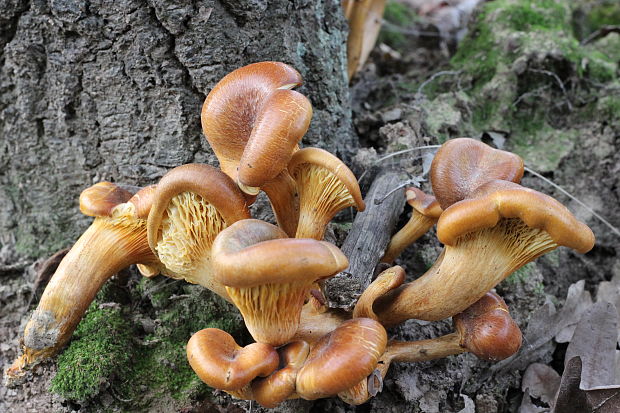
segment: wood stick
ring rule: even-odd
[[[392,233],[405,204],[404,188],[394,193],[378,204],[374,201],[381,200],[392,190],[401,184],[404,180],[399,172],[388,171],[380,172],[370,187],[365,198],[366,210],[357,214],[350,231],[341,248],[344,254],[348,257],[350,264],[347,269],[326,281],[325,286],[326,297],[330,307],[344,309],[350,312],[358,298],[373,280],[375,268],[383,255],[391,237]]]

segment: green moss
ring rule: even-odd
[[[530,277],[536,266],[535,262],[530,262],[512,273],[505,281],[506,283],[510,284],[514,284],[525,283],[527,278]]]
[[[122,378],[127,374],[128,364],[132,354],[132,347],[131,339],[133,331],[131,324],[124,318],[119,308],[99,308],[98,303],[94,302],[90,307],[86,315],[76,330],[70,347],[58,357],[58,371],[52,382],[51,390],[65,398],[77,400],[87,400],[99,394],[101,387],[108,385],[116,379]]]
[[[615,0],[608,0],[601,2],[589,12],[587,20],[590,31],[594,31],[606,25],[620,25],[620,4]]]
[[[388,24],[383,25],[379,34],[377,43],[384,43],[397,50],[404,50],[411,41],[407,39],[407,35],[399,30],[406,31],[406,29],[413,26],[418,20],[417,14],[409,7],[405,4],[394,1],[388,1],[385,8],[384,15],[384,19]]]

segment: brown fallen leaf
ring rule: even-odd
[[[540,363],[533,363],[528,367],[523,376],[521,387],[523,391],[549,405],[554,399],[560,384],[561,377],[554,369],[547,365]],[[527,398],[524,395],[524,400]]]

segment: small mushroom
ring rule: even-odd
[[[381,262],[391,264],[404,250],[408,246],[414,242],[428,231],[431,227],[437,223],[442,210],[434,196],[426,194],[418,188],[412,187],[406,189],[406,195],[407,203],[413,208],[411,217],[407,224],[394,235],[387,247]]]
[[[278,349],[281,367],[266,378],[257,379],[252,382],[252,393],[256,401],[265,408],[274,408],[286,399],[298,397],[295,392],[297,374],[305,362],[311,347],[305,341],[294,341]]]
[[[172,169],[161,179],[152,197],[153,204],[148,217],[148,241],[151,248],[165,266],[162,270],[166,276],[201,285],[223,297],[229,299],[224,287],[213,279],[213,273],[211,261],[211,247],[215,238],[222,230],[236,221],[250,217],[246,199],[232,180],[221,171],[208,165],[198,164],[188,164]]]
[[[348,260],[337,247],[327,242],[310,239],[290,239],[280,228],[262,221],[253,219],[239,221],[222,231],[215,240],[212,249],[213,265],[216,280],[223,285],[234,303],[240,311],[248,329],[256,341],[278,346],[289,342],[298,328],[303,304],[311,288],[316,281],[331,277],[348,266]]]
[[[551,197],[508,181],[494,180],[484,184],[471,193],[469,198],[455,203],[442,213],[437,225],[437,234],[440,241],[445,244],[444,250],[433,266],[421,277],[389,293],[377,300],[374,309],[384,325],[394,325],[411,318],[433,321],[449,317],[463,311],[517,269],[559,246],[566,246],[584,254],[594,246],[594,236],[589,227],[576,219],[567,208]]]
[[[295,238],[311,238],[319,240],[323,239],[324,233],[327,225],[337,212],[347,207],[354,206],[360,211],[364,210],[365,206],[357,180],[353,174],[341,160],[324,150],[317,148],[304,148],[294,154],[288,166],[289,171],[297,183],[300,201],[300,215]]]
[[[519,183],[524,173],[523,161],[518,155],[505,151],[495,149],[479,141],[468,138],[450,139],[440,147],[432,162],[430,173],[433,192],[440,206],[444,210],[453,204],[464,199],[469,198],[471,193],[483,184],[492,180],[504,180]]]
[[[76,242],[61,262],[45,289],[37,307],[25,327],[23,343],[23,353],[6,372],[7,381],[13,381],[24,375],[26,368],[33,366],[58,353],[67,342],[90,304],[105,281],[124,268],[137,263],[154,267],[158,266],[159,262],[148,246],[146,230],[146,218],[143,214],[147,207],[137,208],[133,202],[138,200],[138,195],[132,198],[132,194],[109,182],[101,182],[83,191],[80,197],[80,209],[85,215],[95,216],[95,220]]]
[[[377,364],[374,373],[346,391],[339,393],[339,397],[344,401],[350,404],[357,405],[364,403],[377,393],[371,389],[376,382],[382,383],[389,367],[394,362],[423,362],[459,354],[465,352],[471,352],[479,358],[484,360],[497,361],[510,357],[518,351],[522,342],[522,335],[518,326],[510,316],[507,306],[501,297],[492,292],[488,292],[479,300],[463,312],[454,316],[453,321],[456,332],[432,339],[409,342],[390,340],[385,351]]]
[[[300,397],[309,400],[332,396],[353,386],[373,371],[380,357],[384,353],[387,341],[387,333],[381,324],[376,321],[366,318],[359,318],[346,321],[333,331],[325,336],[312,346],[306,362],[297,375],[296,385],[297,393]]]
[[[237,344],[232,336],[224,331],[214,328],[208,328],[196,332],[190,339],[187,345],[187,356],[190,366],[202,381],[208,385],[217,389],[228,391],[239,391],[249,384],[255,377],[266,377],[277,369],[279,362],[278,352],[272,346],[262,343],[253,343],[242,348]]]

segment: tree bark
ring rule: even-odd
[[[346,159],[357,146],[351,128],[345,57],[346,25],[338,0],[280,0],[180,0],[173,2],[161,0],[137,1],[87,0],[0,0],[0,231],[2,244],[15,243],[19,254],[34,257],[62,248],[84,230],[89,219],[81,217],[77,208],[79,192],[95,182],[106,180],[142,186],[155,182],[169,169],[190,162],[218,164],[201,132],[199,117],[201,105],[207,93],[225,74],[244,65],[261,60],[277,60],[290,64],[303,74],[306,83],[299,90],[312,100],[315,115],[303,144],[323,147]]]

